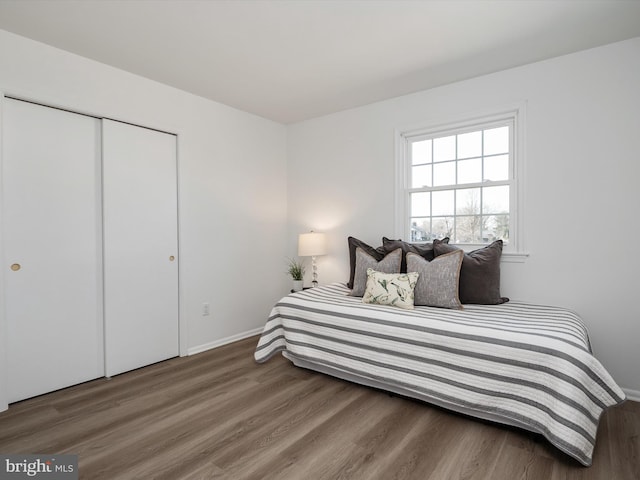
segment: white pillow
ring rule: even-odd
[[[367,281],[365,291],[363,297],[363,303],[386,305],[394,306],[406,309],[414,309],[414,289],[418,279],[419,274],[415,272],[407,273],[385,273],[376,271],[368,267],[367,274]]]

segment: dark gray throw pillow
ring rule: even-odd
[[[401,273],[407,273],[407,266],[406,257],[407,253],[413,253],[419,255],[428,261],[432,261],[435,257],[434,250],[434,244],[438,242],[448,243],[449,239],[448,236],[440,240],[436,240],[432,243],[412,243],[406,242],[400,239],[396,240],[390,239],[386,237],[382,237],[383,244],[383,248],[386,254],[397,249],[397,248],[401,248],[403,253],[401,267]]]
[[[378,261],[382,259],[389,252],[385,252],[382,246],[375,248],[356,238],[349,236],[348,239],[348,243],[350,263],[350,273],[349,280],[347,283],[347,288],[353,288],[353,284],[356,264],[356,248],[360,248]]]
[[[460,276],[459,291],[460,300],[462,304],[501,304],[509,301],[509,299],[500,295],[500,263],[503,245],[502,240],[498,240],[483,248],[464,254]],[[442,243],[435,243],[434,247],[435,257],[457,250],[457,247]]]

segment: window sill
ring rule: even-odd
[[[521,253],[523,252],[517,253],[503,252],[501,258],[501,262],[506,263],[524,263],[530,254],[528,253]]]

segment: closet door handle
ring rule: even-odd
[[[173,255],[169,257],[170,262],[171,261],[174,261],[175,259],[175,258]]]
[[[11,268],[12,271],[19,271],[21,269],[21,265],[17,263],[13,263],[15,264],[12,264],[10,268]]]

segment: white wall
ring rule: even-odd
[[[294,236],[311,228],[329,233],[329,256],[319,258],[320,282],[345,281],[348,276],[347,235],[352,235],[377,246],[383,235],[394,236],[394,129],[422,125],[526,101],[525,244],[531,255],[524,264],[503,263],[502,293],[513,298],[568,307],[580,313],[589,327],[596,355],[626,391],[640,395],[640,303],[637,298],[640,257],[632,248],[640,236],[640,224],[637,220],[640,203],[640,38],[635,39],[477,78],[291,125],[288,129],[288,194],[290,251],[295,251]]]
[[[70,109],[126,121],[178,133],[181,299],[181,310],[186,318],[186,348],[193,352],[262,326],[273,304],[290,287],[283,272],[286,252],[286,128],[282,125],[36,42],[0,30],[0,92]],[[212,314],[208,318],[201,315],[202,302],[210,302]]]

